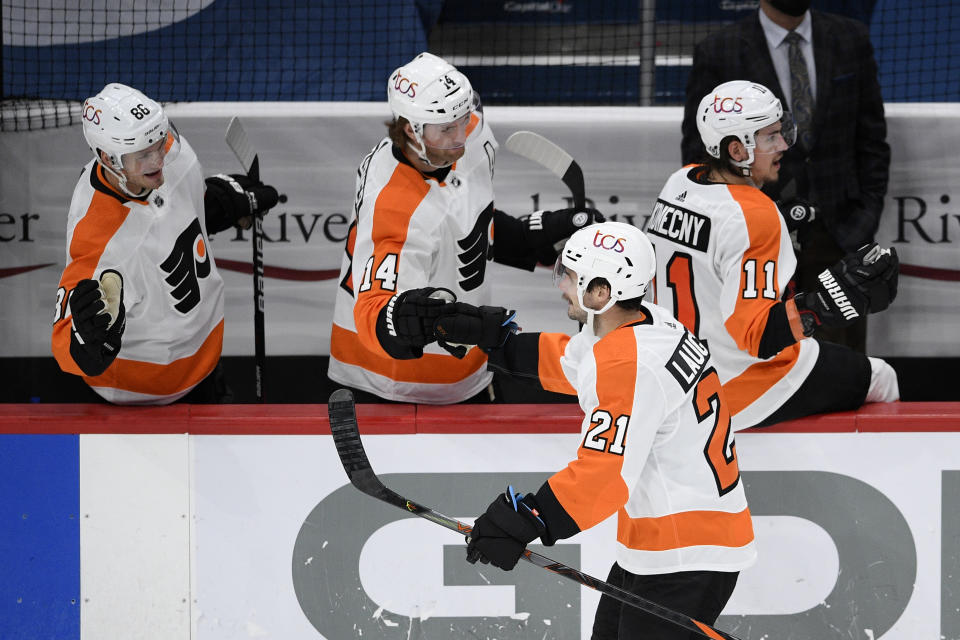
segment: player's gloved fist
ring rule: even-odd
[[[540,517],[538,508],[532,495],[525,496],[515,492],[512,486],[508,486],[507,491],[496,498],[476,521],[471,533],[467,537],[467,562],[475,563],[479,560],[484,563],[490,563],[504,570],[510,570],[515,567],[527,544],[546,533],[546,525]]]
[[[856,252],[847,255],[832,267],[823,271],[818,277],[818,286],[814,291],[798,294],[794,299],[803,327],[804,335],[810,336],[818,326],[843,327],[852,324],[865,314],[885,309],[896,296],[899,264],[895,248],[885,249],[875,243],[865,246]]]
[[[786,200],[778,201],[777,206],[789,232],[795,231],[799,229],[803,226],[815,220],[818,208],[810,202],[797,198],[792,198]]]
[[[115,271],[106,271],[101,277],[101,281],[86,279],[79,281],[70,295],[70,305],[72,329],[70,351],[74,360],[84,373],[91,376],[101,375],[112,362],[121,348],[121,339],[125,326],[125,310],[123,304],[123,288],[121,276]]]
[[[882,248],[875,242],[863,246],[858,251],[847,255],[834,267],[851,286],[855,287],[866,300],[868,313],[874,313],[885,310],[897,295],[899,268],[899,259],[895,248]]]
[[[393,296],[385,307],[386,327],[388,333],[407,345],[420,348],[434,341],[434,324],[446,307],[457,298],[447,289],[427,287],[405,291]]]
[[[524,225],[532,246],[552,245],[557,242],[565,239],[578,230],[590,224],[605,221],[605,217],[599,210],[592,208],[567,208],[553,211],[536,211],[528,216],[523,217]]]
[[[243,174],[218,174],[205,179],[206,187],[205,199],[215,200],[222,216],[232,224],[244,228],[249,228],[254,215],[262,215],[278,203],[279,195],[276,189],[259,181],[255,181]]]
[[[433,325],[433,333],[439,345],[458,358],[464,358],[470,345],[477,345],[480,349],[487,351],[503,346],[510,334],[519,332],[519,327],[515,320],[516,311],[494,306],[476,306],[460,302],[447,306],[442,312]]]

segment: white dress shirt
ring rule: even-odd
[[[759,18],[771,56],[776,74],[787,103],[792,111],[792,93],[788,59],[789,45],[784,41],[789,31],[776,24],[765,14],[763,10],[759,9]],[[802,21],[795,31],[802,37],[801,48],[807,67],[813,99],[816,101],[817,91],[817,80],[812,41],[812,23],[810,12],[806,11]]]

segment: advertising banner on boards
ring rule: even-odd
[[[352,218],[357,165],[385,134],[389,112],[385,103],[199,103],[169,105],[166,112],[196,151],[206,174],[242,171],[222,138],[230,117],[239,114],[260,157],[262,177],[288,197],[264,219],[267,355],[328,355],[333,304],[346,237]],[[948,105],[891,105],[887,107],[889,139],[893,152],[890,183],[877,241],[898,248],[902,266],[898,300],[886,312],[870,317],[868,352],[882,356],[960,356],[960,328],[956,296],[960,273],[960,214],[956,208],[957,168],[951,163],[960,114]],[[0,140],[0,289],[5,305],[0,324],[5,340],[3,356],[38,357],[50,355],[50,332],[56,301],[56,286],[65,261],[66,212],[79,172],[90,156],[78,125],[59,129],[5,133]],[[583,166],[589,202],[611,218],[642,227],[666,178],[679,164],[680,108],[488,107],[484,113],[500,143],[516,130],[535,130],[565,148]],[[235,229],[213,236],[210,247],[226,282],[224,354],[253,354],[249,234]],[[495,167],[496,207],[514,215],[569,206],[569,195],[561,182],[544,168],[500,148]],[[493,264],[488,275],[495,283],[495,304],[517,309],[523,326],[538,330],[569,331],[558,292],[552,289],[547,269],[525,272]]]

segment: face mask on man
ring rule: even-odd
[[[810,8],[810,0],[768,0],[769,4],[774,8],[788,15],[795,17],[801,16]]]

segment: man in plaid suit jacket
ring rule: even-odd
[[[778,75],[774,56],[784,56],[787,44],[774,40],[793,30],[803,33],[802,22],[809,22],[815,68],[810,70],[815,86],[810,148],[797,143],[782,159],[779,182],[763,189],[773,199],[782,203],[797,198],[816,205],[816,218],[799,229],[797,287],[808,291],[819,273],[844,255],[874,240],[887,190],[890,155],[877,69],[867,28],[860,22],[832,14],[809,10],[809,0],[761,0],[759,12],[720,30],[697,44],[686,91],[687,98],[683,123],[682,159],[684,164],[701,161],[705,154],[693,115],[701,98],[722,82],[739,79],[750,80],[771,88],[784,105],[791,105],[780,82],[790,85],[790,74],[781,61]],[[865,351],[865,322],[861,321],[849,328],[818,332],[819,337]],[[770,50],[780,44],[780,52]]]

